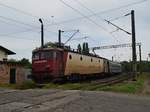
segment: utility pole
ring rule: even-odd
[[[58,31],[58,43],[60,48],[61,46],[61,33],[65,31],[59,30]]]
[[[42,19],[40,18],[39,20],[41,24],[41,48],[45,47],[44,46],[44,27]]]
[[[141,45],[139,45],[139,53],[140,63],[139,68],[140,66],[139,70],[140,68],[140,74],[142,74],[142,63],[141,50]]]
[[[112,61],[114,61],[114,56],[112,56]]]
[[[137,75],[137,65],[136,60],[137,62],[136,53],[136,44],[135,31],[135,19],[134,10],[132,10],[131,13],[131,18],[132,32],[132,58],[133,64],[132,65],[133,73],[136,77]]]

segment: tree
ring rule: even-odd
[[[29,59],[24,58],[19,61],[23,66],[25,66],[27,68],[31,68],[32,66],[32,65],[29,60]]]
[[[89,50],[88,43],[85,43],[85,47],[86,49],[85,50],[86,54],[89,54]]]
[[[89,54],[89,52],[88,43],[84,42],[83,45],[82,53],[85,54]]]
[[[82,49],[80,44],[78,44],[78,48],[77,48],[79,53],[82,53]]]

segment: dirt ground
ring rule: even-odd
[[[149,94],[150,96],[150,78],[147,78],[146,80],[145,78],[144,85],[142,93],[145,94]]]
[[[86,91],[73,91],[69,90],[65,91],[61,90],[50,90],[38,89],[22,90],[18,90],[0,89],[0,112],[149,112],[150,108],[150,97],[138,96],[123,94],[114,93],[108,92],[98,92],[92,91],[94,92]]]

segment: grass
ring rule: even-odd
[[[144,82],[143,80],[137,80],[139,81],[132,82],[128,82],[124,83],[126,82],[118,84],[110,86],[102,87],[103,88],[98,88],[95,90],[108,91],[120,92],[125,93],[137,93],[142,89]]]
[[[58,84],[56,84],[50,83],[46,85],[45,84],[44,89],[53,89],[53,88],[57,89],[70,90],[82,90],[82,88],[83,88],[87,85],[89,84],[83,83],[72,83],[60,84],[62,85]]]
[[[36,83],[35,83],[32,81],[26,81],[20,84],[0,84],[0,88],[13,89],[18,89],[22,90],[27,89],[32,89],[37,88]]]
[[[121,83],[113,85],[100,88],[96,88],[97,91],[111,91],[115,92],[128,93],[137,94],[141,93],[144,87],[144,82],[148,77],[150,80],[150,73],[142,73],[144,74],[140,75],[139,76],[137,79],[137,81],[128,81]]]
[[[28,89],[32,89],[37,88],[37,86],[35,82],[31,81],[26,81],[20,84],[16,84],[15,86],[15,89],[20,89],[21,90]]]
[[[143,91],[144,85],[144,81],[148,79],[150,80],[150,73],[144,73],[138,77],[137,80],[138,81],[128,81],[113,85],[107,86],[101,86],[100,84],[94,85],[96,84],[92,84],[88,82],[78,83],[73,83],[57,84],[51,83],[47,84],[42,88],[45,89],[54,89],[71,90],[81,90],[98,91],[110,91],[114,92],[129,93],[135,94],[140,93]],[[17,89],[32,89],[37,88],[36,82],[35,84],[33,81],[26,81],[21,84],[0,84],[0,88],[4,88]]]
[[[16,85],[14,84],[0,84],[0,88],[5,88],[10,89],[14,89]]]
[[[96,84],[86,83],[70,83],[64,84],[58,85],[60,84],[54,84],[50,83],[45,86],[44,88],[47,89],[55,89],[53,88],[57,89],[70,90],[82,90],[97,91],[110,91],[114,92],[129,93],[133,94],[140,93],[142,90],[144,86],[144,80],[148,78],[150,79],[150,73],[144,73],[138,77],[137,80],[138,81],[127,81],[117,84],[108,86],[104,86],[104,87],[99,84],[95,85]]]

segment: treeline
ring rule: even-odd
[[[17,63],[22,65],[26,68],[32,69],[30,68],[32,68],[32,64],[29,60],[29,59],[24,58],[20,60],[11,59],[7,60],[12,63]]]
[[[77,49],[79,53],[85,54],[89,54],[89,50],[88,43],[84,42],[82,46],[82,48],[80,44],[78,44]]]
[[[137,70],[139,73],[140,69],[144,72],[150,72],[150,62],[146,61],[142,61],[142,64],[140,68],[140,62],[137,62]],[[131,72],[132,70],[132,62],[123,61],[122,63],[121,61],[122,67],[122,71],[125,72]]]

